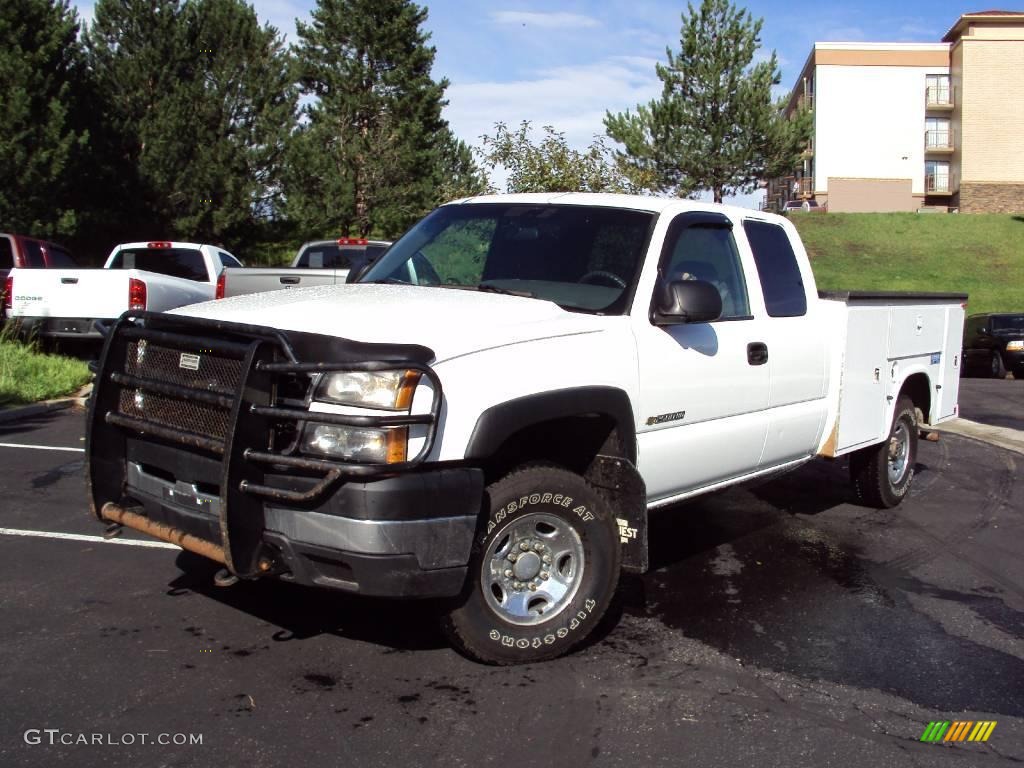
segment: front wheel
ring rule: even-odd
[[[461,651],[475,660],[495,664],[530,663],[560,656],[581,642],[594,630],[612,600],[618,580],[621,558],[618,528],[607,502],[581,477],[556,467],[528,467],[511,473],[487,488],[488,507],[473,547],[468,580],[459,605],[444,618],[443,626],[451,642]]]
[[[893,422],[888,439],[884,442],[855,452],[850,456],[850,469],[855,495],[863,504],[877,508],[892,508],[899,504],[909,490],[914,475],[918,444],[918,427],[915,407],[911,400],[905,396],[898,399]]]

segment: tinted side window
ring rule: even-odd
[[[731,228],[724,226],[698,224],[684,227],[675,233],[669,232],[670,255],[662,273],[670,281],[694,279],[709,282],[717,288],[722,298],[722,319],[745,317],[750,317],[748,297],[737,250]]]
[[[218,255],[223,266],[237,268],[243,266],[238,260],[226,252],[218,251]]]
[[[58,246],[49,245],[47,249],[50,266],[54,268],[76,268],[77,265],[68,252]]]
[[[204,259],[201,252],[195,249],[133,249],[119,251],[110,265],[110,269],[137,269],[200,282],[209,282]]]
[[[29,240],[23,240],[25,261],[25,267],[32,268],[44,268],[44,259],[41,247],[37,241]]]
[[[805,315],[807,310],[806,293],[796,256],[785,231],[782,227],[768,223],[749,220],[744,222],[744,228],[753,253],[768,313],[771,317],[789,317]]]
[[[9,269],[14,267],[13,247],[9,238],[4,236],[0,236],[0,269]]]

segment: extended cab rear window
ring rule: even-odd
[[[160,248],[158,249],[124,249],[118,252],[110,266],[111,269],[137,269],[200,282],[210,282],[202,252],[197,249],[188,249]]]
[[[296,264],[297,268],[338,268],[345,269],[350,267],[349,253],[344,253],[338,244],[327,243],[311,245],[304,250]]]
[[[772,317],[791,317],[805,315],[807,310],[806,290],[802,280],[798,262],[786,232],[781,226],[753,220],[745,220],[743,226],[753,254],[768,314]]]

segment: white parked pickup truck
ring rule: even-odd
[[[242,266],[237,259],[220,247],[193,243],[160,241],[127,243],[115,246],[102,269],[11,270],[10,275],[10,316],[17,319],[22,334],[48,338],[79,339],[100,339],[101,333],[96,322],[112,321],[128,310],[163,311],[215,298],[217,279],[223,268]]]
[[[290,267],[282,268],[227,268],[219,277],[217,298],[222,298],[268,291],[347,283],[351,269],[358,270],[384,253],[391,244],[389,241],[373,241],[362,238],[344,238],[333,240],[311,241],[301,246]]]
[[[534,194],[474,198],[442,206],[410,230],[354,284],[277,292],[196,305],[167,314],[132,312],[121,318],[107,340],[88,419],[88,474],[93,513],[106,523],[143,531],[224,564],[218,583],[267,577],[378,596],[446,598],[445,628],[453,643],[470,657],[492,663],[530,662],[557,656],[592,632],[613,597],[621,570],[647,569],[647,513],[685,498],[799,466],[814,458],[848,455],[855,494],[866,505],[891,508],[907,495],[914,476],[919,430],[956,416],[965,294],[818,293],[806,253],[792,224],[779,216],[698,202],[612,195]]]

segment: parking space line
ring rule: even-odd
[[[55,532],[35,531],[18,529],[0,528],[0,535],[34,537],[103,543],[153,548],[160,548],[180,550],[178,546],[169,542],[125,539],[118,538],[108,539],[98,536]]]
[[[9,448],[19,448],[56,451],[80,452],[84,452],[85,449],[80,447],[63,447],[45,446],[10,443],[0,443],[0,447]]]

